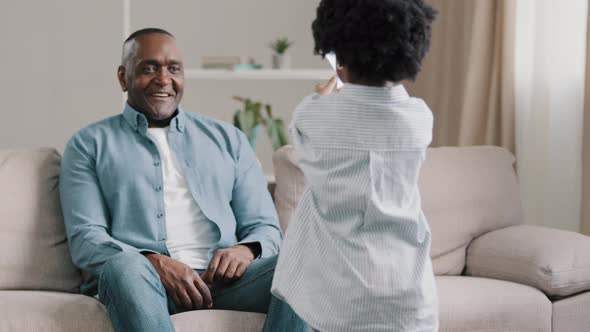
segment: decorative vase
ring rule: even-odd
[[[273,54],[272,61],[272,68],[275,69],[286,69],[290,68],[291,63],[290,55],[286,54]]]

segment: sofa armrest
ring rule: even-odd
[[[487,233],[472,241],[468,247],[465,274],[473,276],[491,278],[511,281],[532,286],[541,290],[551,297],[562,297],[590,289],[590,237],[577,233],[543,227],[519,225],[501,229]]]

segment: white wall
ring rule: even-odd
[[[3,101],[0,125],[0,148],[51,146],[61,149],[71,135],[85,125],[120,112],[122,98],[115,75],[120,60],[120,48],[123,37],[123,1],[115,0],[98,1],[78,0],[34,1],[0,1],[0,28],[3,33],[1,59],[3,66],[0,78],[0,95]],[[149,26],[162,27],[175,35],[184,54],[187,68],[198,68],[202,55],[250,55],[269,69],[271,52],[267,45],[274,38],[285,35],[296,42],[290,51],[293,68],[329,68],[320,57],[313,54],[313,40],[310,27],[319,0],[203,1],[177,0],[173,1],[131,0],[130,31]],[[288,123],[293,109],[302,98],[313,90],[316,81],[220,81],[186,80],[183,105],[186,111],[198,112],[230,122],[233,112],[241,105],[231,100],[231,96],[238,95],[273,104],[276,113]],[[272,173],[272,150],[266,137],[260,137],[257,153],[266,173]]]
[[[115,79],[115,67],[119,59],[122,23],[119,1],[30,1],[0,1],[0,30],[2,34],[2,42],[0,80],[1,113],[0,120],[0,148],[44,146],[62,147],[74,131],[91,122],[119,112],[121,98]]]

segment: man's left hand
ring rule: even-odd
[[[240,279],[250,264],[256,257],[253,249],[247,245],[239,244],[230,248],[222,249],[218,249],[215,253],[206,271],[200,276],[209,286],[215,281],[221,281],[228,283]]]

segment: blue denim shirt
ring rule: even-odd
[[[106,260],[122,251],[146,251],[169,255],[166,245],[166,217],[164,208],[162,168],[158,150],[147,134],[148,123],[144,115],[127,105],[123,113],[86,127],[74,135],[66,145],[61,165],[60,194],[66,229],[74,265],[97,276]],[[230,247],[238,243],[258,242],[261,247],[261,258],[278,254],[281,234],[275,209],[267,187],[266,179],[252,149],[243,133],[233,126],[194,113],[186,113],[180,110],[170,124],[169,138],[170,146],[184,169],[190,191],[207,218],[219,228],[220,237],[216,245],[209,250],[209,259],[216,249]]]

